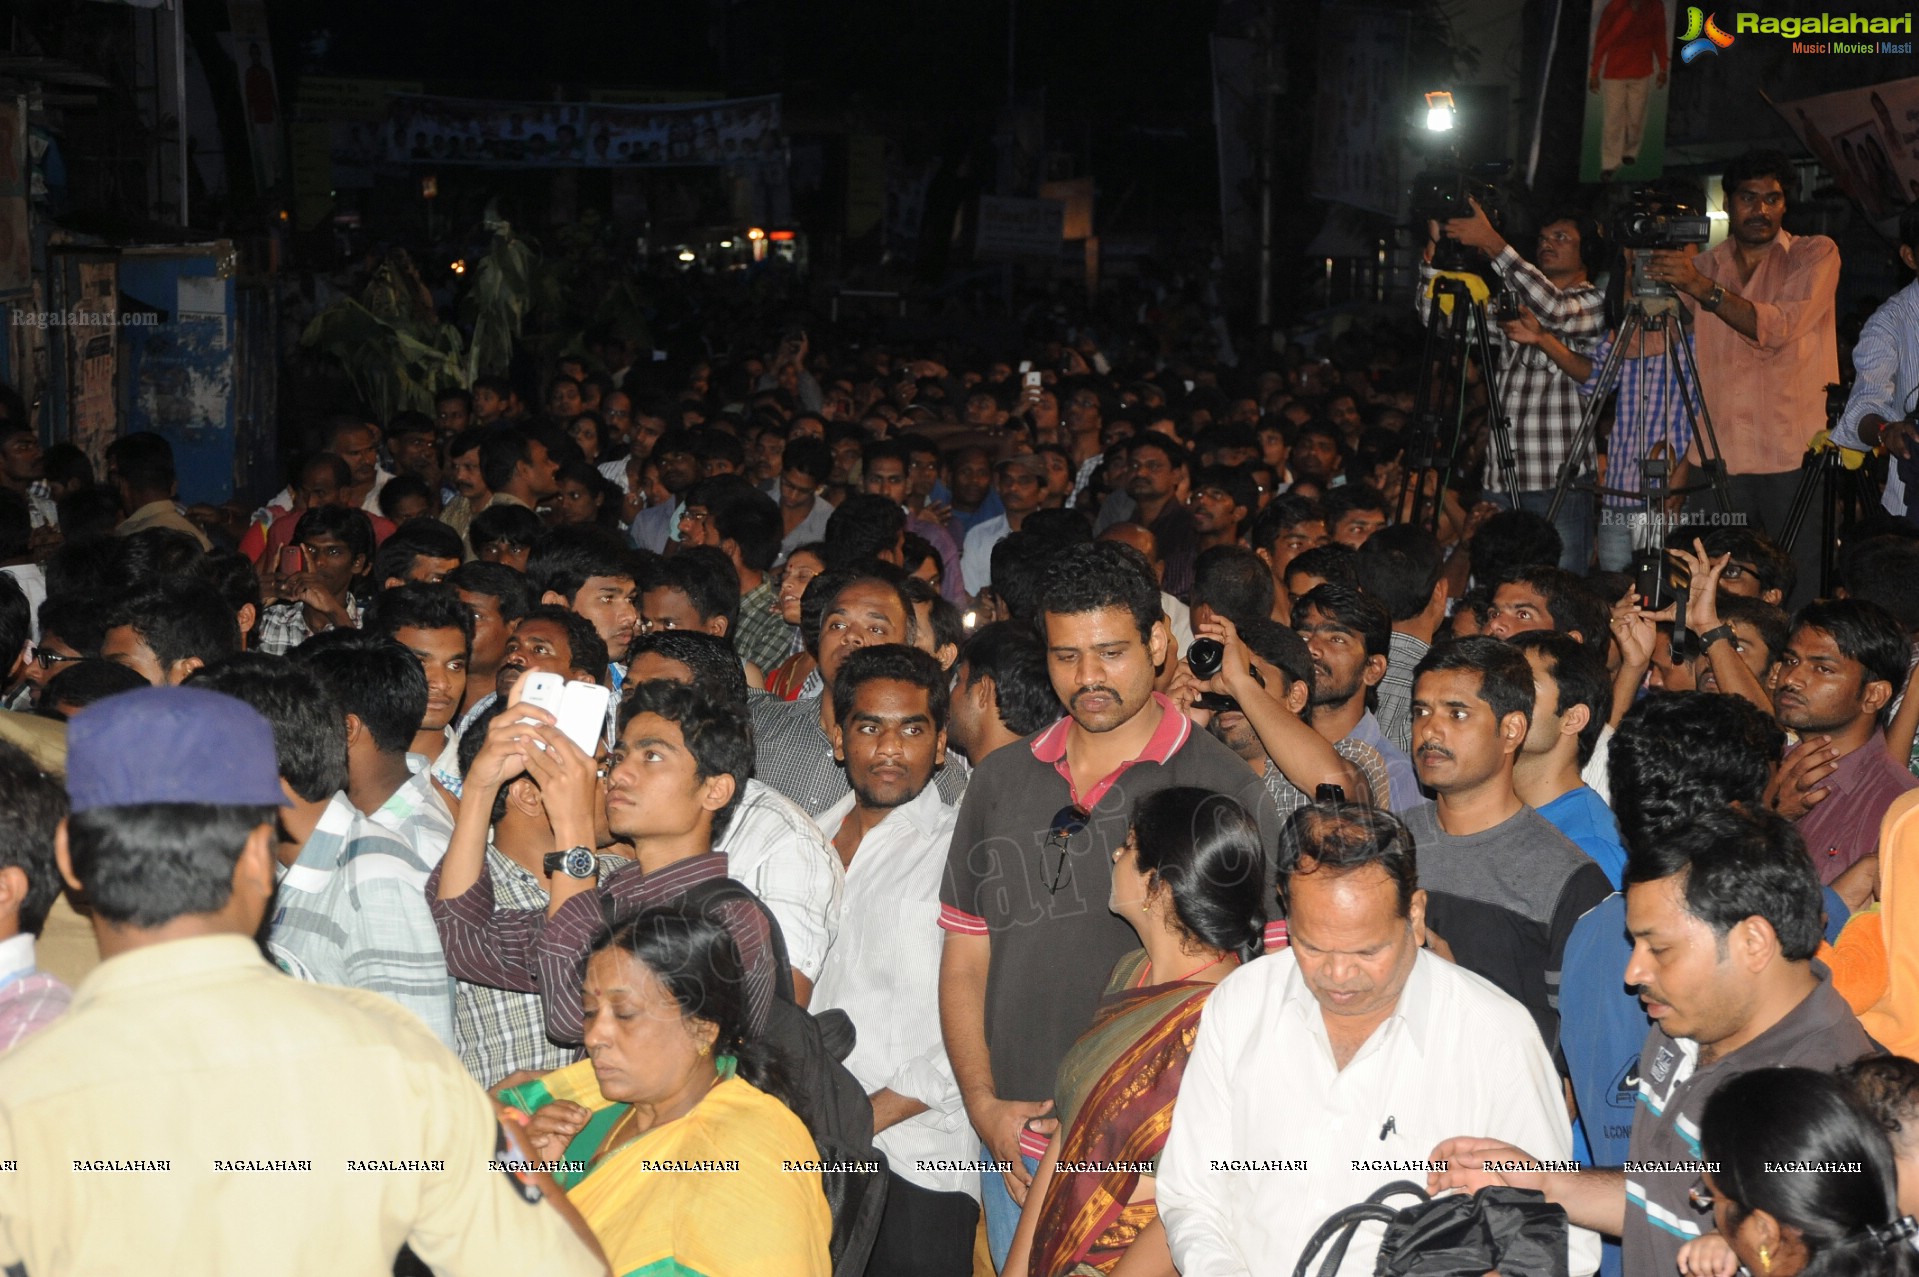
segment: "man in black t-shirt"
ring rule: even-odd
[[[1051,1099],[1061,1058],[1088,1023],[1114,962],[1137,944],[1129,926],[1108,911],[1112,851],[1124,842],[1133,805],[1142,795],[1175,785],[1200,786],[1236,797],[1259,821],[1270,858],[1277,846],[1277,814],[1262,784],[1229,749],[1195,727],[1152,685],[1170,639],[1158,591],[1119,546],[1096,542],[1064,550],[1046,574],[1043,621],[1049,673],[1069,715],[1035,735],[989,754],[974,775],[959,812],[941,896],[941,926],[946,932],[940,979],[940,1011],[944,1041],[970,1118],[985,1145],[985,1159],[1011,1168],[982,1174],[983,1205],[996,1267],[1004,1261],[1033,1170],[1056,1126]]]

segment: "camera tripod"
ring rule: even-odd
[[[1701,388],[1692,347],[1686,339],[1675,296],[1637,297],[1630,302],[1568,448],[1547,517],[1555,518],[1569,491],[1576,487],[1599,495],[1648,500],[1649,527],[1657,526],[1666,497],[1699,491],[1710,486],[1721,513],[1731,513],[1732,504],[1720,450]],[[1651,500],[1654,475],[1647,469],[1656,459],[1651,455],[1641,460],[1642,488],[1638,493],[1576,478],[1580,463],[1594,436],[1605,402],[1619,383],[1628,351],[1637,343],[1642,354],[1647,333],[1663,334],[1665,366],[1677,389],[1678,400],[1689,421],[1707,481],[1674,488],[1666,485],[1667,463],[1661,458],[1656,476],[1660,503],[1656,509]],[[1663,546],[1654,547],[1663,556]]]
[[[1830,590],[1842,526],[1864,522],[1878,506],[1880,485],[1872,471],[1873,454],[1843,448],[1830,439],[1832,422],[1829,418],[1828,427],[1813,438],[1778,544],[1790,556],[1816,497],[1820,504],[1820,524],[1818,597],[1826,597]]]
[[[1427,320],[1412,422],[1406,436],[1403,482],[1395,504],[1395,519],[1428,524],[1436,534],[1447,487],[1459,462],[1468,409],[1468,359],[1476,356],[1486,388],[1489,431],[1506,492],[1517,492],[1517,472],[1509,425],[1499,389],[1499,366],[1493,355],[1486,307],[1488,284],[1474,273],[1443,270],[1435,274],[1427,290]],[[1417,500],[1407,509],[1405,493],[1423,494],[1426,474],[1437,476],[1430,510],[1422,511]]]

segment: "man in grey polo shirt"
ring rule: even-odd
[[[1045,573],[1043,625],[1050,679],[1069,715],[1028,739],[996,750],[975,771],[958,815],[941,896],[940,926],[946,931],[940,978],[940,1011],[944,1041],[969,1115],[990,1159],[1012,1169],[982,1176],[983,1207],[996,1266],[1003,1264],[1033,1169],[1057,1123],[1050,1115],[1059,1062],[1088,1023],[1114,962],[1138,944],[1129,926],[1108,911],[1113,850],[1124,843],[1133,806],[1142,795],[1175,785],[1199,786],[1233,796],[1259,820],[1270,863],[1277,846],[1277,813],[1262,783],[1231,750],[1194,726],[1153,684],[1169,640],[1157,587],[1118,544],[1093,542],[1063,549]]]
[[[1821,938],[1823,903],[1819,884],[1798,832],[1774,812],[1727,809],[1704,813],[1661,839],[1635,838],[1626,871],[1627,928],[1635,945],[1623,979],[1636,988],[1653,1024],[1641,1053],[1627,1167],[1567,1173],[1488,1172],[1485,1162],[1532,1161],[1532,1155],[1497,1141],[1466,1137],[1444,1141],[1431,1154],[1450,1169],[1430,1178],[1435,1187],[1476,1189],[1495,1183],[1539,1190],[1564,1208],[1572,1223],[1621,1238],[1626,1274],[1674,1273],[1681,1246],[1710,1230],[1709,1218],[1693,1209],[1688,1198],[1703,1169],[1697,1133],[1700,1116],[1712,1093],[1730,1078],[1755,1069],[1783,1066],[1829,1069],[1877,1050],[1834,987],[1827,968],[1812,959]]]

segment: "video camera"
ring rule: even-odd
[[[1633,191],[1624,210],[1614,217],[1611,238],[1620,247],[1641,250],[1676,250],[1691,245],[1705,246],[1710,240],[1710,219],[1702,208],[1689,197],[1655,187],[1644,187]]]
[[[1416,228],[1423,230],[1423,223],[1473,216],[1471,201],[1476,201],[1496,230],[1503,226],[1505,206],[1502,190],[1491,180],[1507,172],[1509,162],[1498,163],[1420,172],[1415,176],[1412,189],[1411,212]],[[1474,252],[1458,242],[1442,237],[1436,245],[1432,265],[1439,271],[1473,270],[1481,264]]]

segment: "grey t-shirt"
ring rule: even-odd
[[[1557,1054],[1559,974],[1566,942],[1577,919],[1613,892],[1603,870],[1551,823],[1528,806],[1492,829],[1458,838],[1440,828],[1436,803],[1425,803],[1401,815],[1415,839],[1420,887],[1428,892],[1427,925],[1448,943],[1458,964],[1495,984],[1529,1008],[1547,1046]]]

